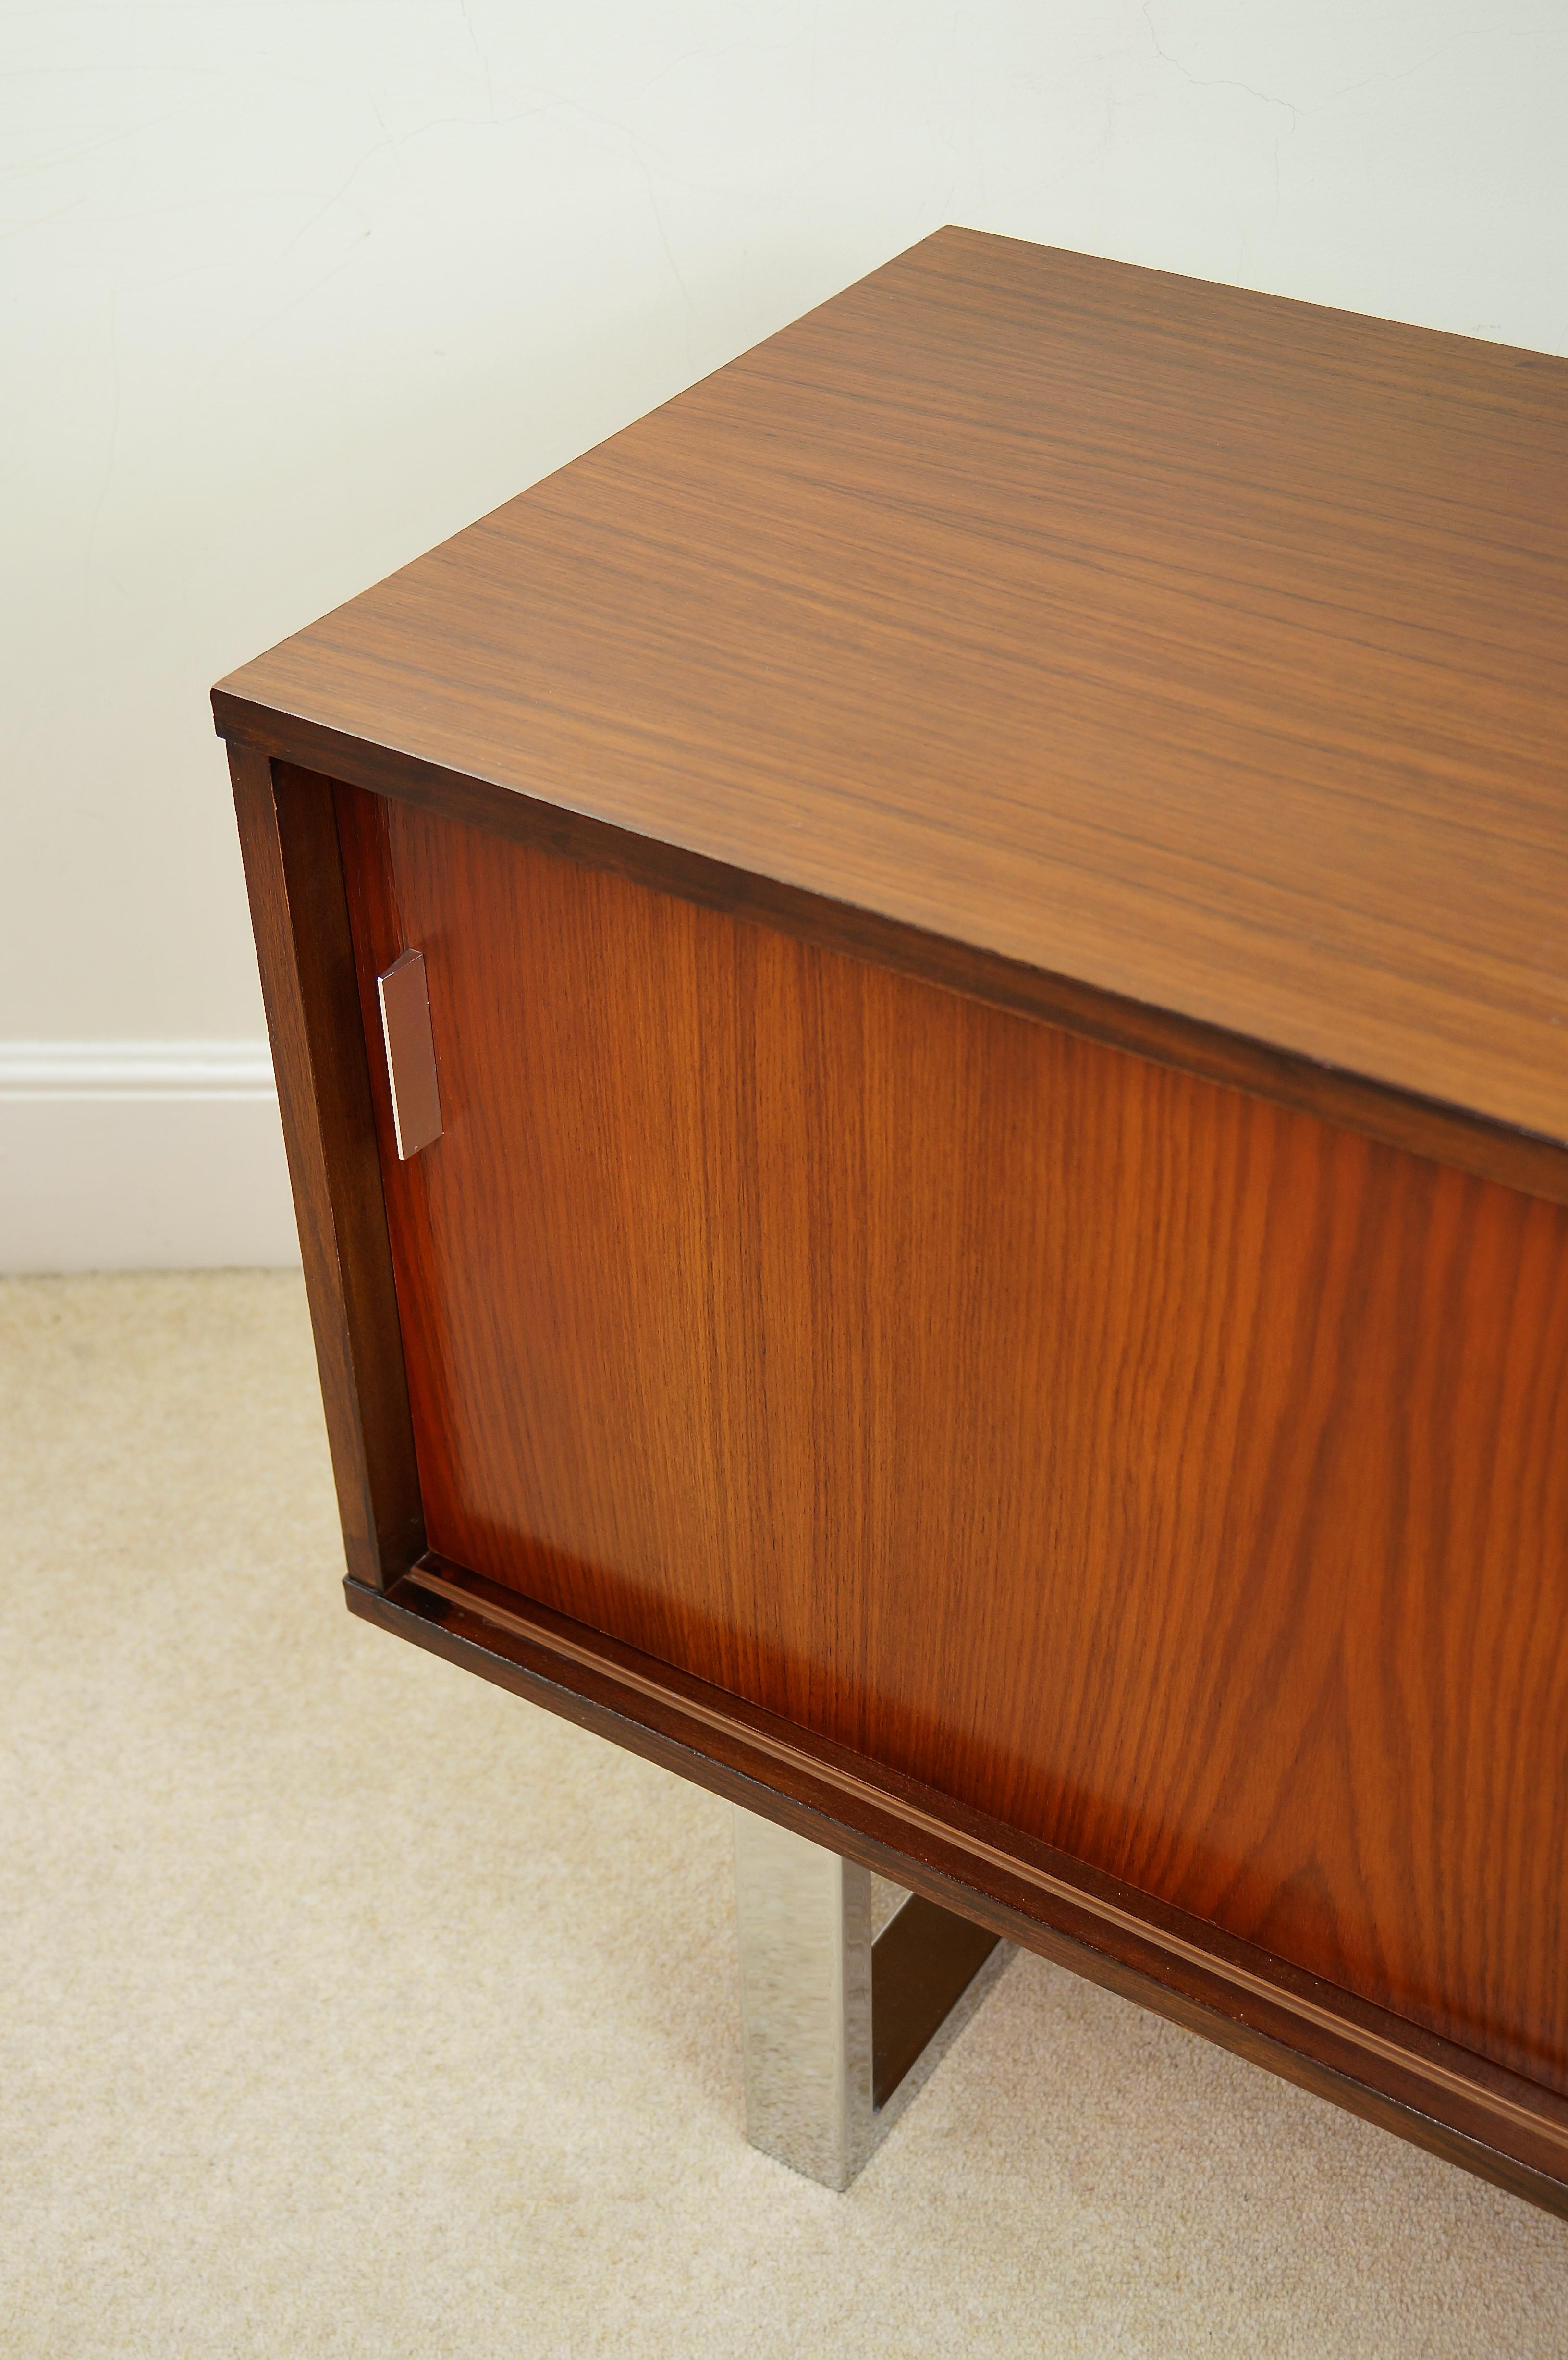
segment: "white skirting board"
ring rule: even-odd
[[[0,1272],[21,1273],[295,1265],[299,1258],[268,1047],[265,1042],[0,1042]]]

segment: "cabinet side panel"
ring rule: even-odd
[[[446,1136],[386,1182],[430,1539],[449,1557],[942,1791],[1514,2069],[1568,2087],[1568,1988],[1560,1973],[1568,1734],[1568,1217],[1561,1207],[846,957],[393,803],[382,811],[401,936],[425,952]]]
[[[376,1588],[402,1575],[424,1546],[424,1533],[354,959],[331,782],[236,747],[230,753],[231,771],[349,1571]]]

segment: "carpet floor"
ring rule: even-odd
[[[744,2136],[727,1808],[709,1796],[348,1618],[302,1288],[288,1273],[0,1282],[0,1438],[14,1577],[5,1587],[0,1874],[0,2352],[73,2360],[188,2355],[1359,2355],[1529,2360],[1568,2353],[1568,2227],[1032,1957],[1019,1958],[849,2195],[833,2196],[750,2150]]]

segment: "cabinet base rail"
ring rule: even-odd
[[[384,1592],[352,1579],[344,1586],[354,1612],[635,1751],[922,1896],[938,1909],[1040,1953],[1563,2217],[1568,2217],[1568,2098],[1163,1904],[902,1775],[808,1732],[429,1552]]]

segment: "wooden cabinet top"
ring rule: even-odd
[[[948,228],[222,683],[213,701],[222,731],[336,776],[492,815],[511,799],[542,841],[1184,1065],[1294,1100],[1561,1196],[1568,1102],[1568,362]]]

